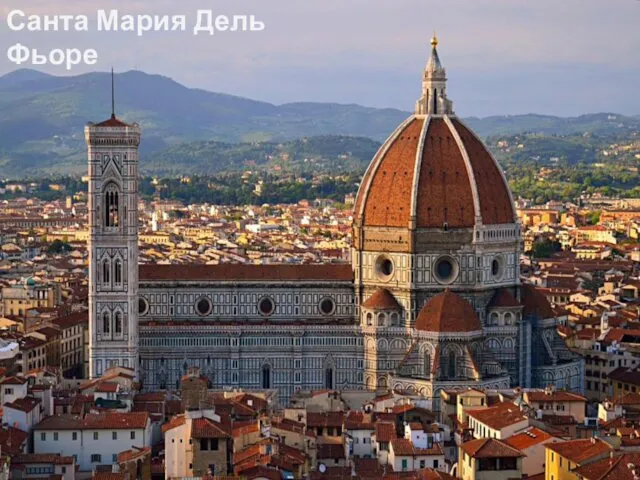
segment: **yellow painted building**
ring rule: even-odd
[[[610,455],[612,448],[609,444],[599,439],[593,437],[588,439],[580,439],[563,442],[551,443],[546,445],[545,460],[545,480],[579,480],[579,478],[573,471],[575,468],[583,466],[604,458]]]

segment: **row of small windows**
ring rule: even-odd
[[[304,346],[361,346],[362,342],[361,338],[348,337],[304,337],[301,342],[299,338],[289,337],[244,337],[240,339],[240,346],[252,347],[253,346],[290,346],[302,344]],[[238,339],[221,338],[213,337],[193,337],[189,338],[169,337],[163,337],[161,338],[144,338],[140,339],[140,345],[146,347],[223,347],[238,346]]]
[[[264,316],[270,316],[276,311],[276,305],[274,299],[269,296],[264,296],[259,299],[257,306],[259,313]],[[213,305],[211,299],[206,296],[202,296],[195,302],[195,310],[198,315],[203,316],[209,315],[213,309]],[[318,304],[318,309],[321,314],[327,316],[332,315],[336,309],[336,304],[333,298],[329,297],[323,297]],[[140,297],[138,301],[138,311],[140,315],[146,315],[149,310],[149,303],[146,298]],[[105,267],[104,274],[109,278],[108,266],[105,262]],[[116,271],[121,271],[121,265],[118,260],[116,264]],[[116,277],[121,279],[121,273]]]
[[[400,326],[400,319],[399,314],[394,312],[387,316],[387,314],[381,312],[376,315],[376,326],[382,326],[380,327],[389,326],[393,327]],[[367,326],[374,326],[374,317],[373,313],[369,312],[366,316],[366,322]]]

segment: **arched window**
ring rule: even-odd
[[[450,350],[448,354],[447,363],[447,377],[450,378],[455,378],[456,376],[456,355],[454,351]]]
[[[384,326],[385,324],[385,314],[383,313],[379,313],[377,316],[377,326]]]
[[[122,321],[122,315],[119,311],[115,313],[114,328],[114,334],[117,335],[121,335],[122,333],[122,326],[123,328]]]
[[[103,284],[107,285],[110,284],[110,266],[109,262],[106,258],[103,262],[102,267],[102,276]]]
[[[367,313],[366,317],[368,326],[372,326],[373,324],[373,317],[372,313]]]
[[[425,353],[424,362],[424,376],[429,377],[431,373],[431,358],[430,354],[427,352]]]
[[[499,323],[499,314],[496,312],[492,312],[490,315],[490,325],[498,325]]]
[[[434,90],[433,103],[433,114],[437,114],[438,112],[438,105],[437,101],[438,101],[437,89]]]
[[[270,389],[271,387],[271,374],[269,365],[264,365],[262,369],[262,388],[265,389]]]
[[[119,227],[119,190],[115,184],[109,184],[105,190],[104,196],[105,214],[105,227]]]
[[[122,263],[119,259],[115,261],[114,270],[114,281],[116,285],[121,285],[122,283]]]
[[[398,313],[392,313],[390,316],[390,322],[391,326],[399,326],[399,317]]]
[[[108,335],[110,334],[111,329],[109,312],[104,312],[103,315],[103,329],[102,327],[103,334]]]
[[[330,389],[334,389],[333,374],[333,368],[330,367],[325,370],[325,388]]]
[[[513,314],[509,312],[508,312],[504,314],[505,325],[513,325]]]

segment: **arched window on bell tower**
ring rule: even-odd
[[[114,283],[119,286],[122,285],[122,264],[121,260],[117,259],[116,258],[114,265]]]
[[[119,336],[121,336],[123,332],[123,326],[122,315],[120,312],[116,312],[114,316],[114,335]]]
[[[104,205],[105,209],[104,214],[105,227],[110,228],[114,228],[119,226],[120,221],[119,212],[120,214],[119,203],[120,200],[119,195],[119,189],[117,185],[111,182],[105,189],[104,194]]]
[[[102,321],[103,323],[102,328],[102,332],[105,336],[109,336],[111,332],[111,317],[108,311],[103,312]]]
[[[104,259],[102,263],[102,281],[103,285],[109,285],[111,280],[109,279],[111,278],[110,271],[111,268],[109,259]]]

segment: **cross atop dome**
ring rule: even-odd
[[[446,97],[446,71],[442,65],[438,53],[437,48],[439,41],[435,33],[431,40],[431,54],[423,73],[422,88],[422,95],[416,104],[416,114],[421,115],[449,115],[453,114],[453,109],[452,102]]]

